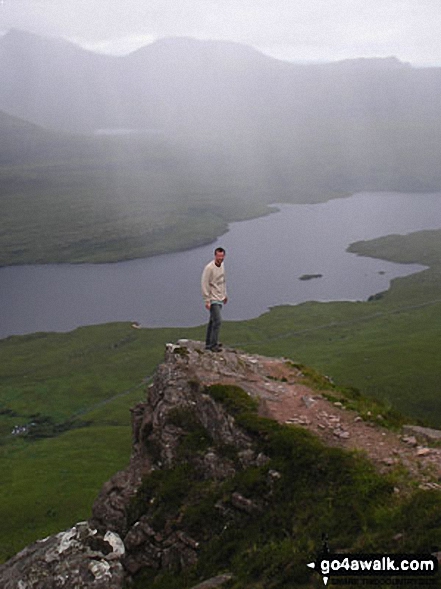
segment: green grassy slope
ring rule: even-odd
[[[197,246],[211,241],[227,230],[228,222],[268,214],[266,193],[262,196],[257,189],[249,200],[247,182],[238,180],[238,174],[226,173],[227,181],[219,168],[214,172],[200,160],[203,154],[193,154],[164,140],[95,138],[65,139],[55,154],[56,146],[45,138],[40,140],[41,154],[30,161],[2,163],[0,154],[0,265],[33,263],[106,262],[143,257]],[[236,197],[239,189],[244,198]]]

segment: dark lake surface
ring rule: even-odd
[[[345,251],[350,243],[395,233],[406,234],[420,230],[441,228],[441,194],[358,193],[354,196],[311,205],[278,205],[279,211],[262,218],[231,224],[228,232],[212,244],[187,251],[114,264],[48,265],[22,266],[0,268],[0,338],[39,331],[68,331],[82,325],[119,321],[137,321],[143,326],[191,326],[205,323],[207,316],[200,292],[200,277],[204,265],[212,259],[214,247],[220,245],[228,251],[225,262],[230,300],[223,313],[224,320],[241,320],[256,317],[272,306],[310,301],[362,300],[389,287],[391,279],[420,271],[424,266],[404,265],[358,256]],[[300,279],[306,275],[321,275],[308,280]]]

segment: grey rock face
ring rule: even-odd
[[[415,436],[420,439],[427,442],[439,442],[441,439],[441,431],[436,429],[419,426],[413,425],[403,425],[403,432],[409,436]]]
[[[125,575],[121,560],[125,552],[125,547],[120,537],[113,532],[100,533],[85,522],[78,524],[69,530],[39,541],[26,548],[6,563],[0,567],[0,586],[4,589],[95,589],[122,588]]]
[[[266,457],[256,452],[252,440],[237,426],[233,417],[205,391],[197,378],[195,368],[206,362],[222,362],[221,358],[212,360],[202,353],[203,345],[196,342],[181,341],[176,345],[170,344],[166,345],[165,362],[158,367],[153,383],[149,388],[146,401],[137,405],[132,411],[133,451],[129,466],[105,484],[93,507],[93,523],[100,530],[111,529],[121,535],[127,548],[123,563],[128,573],[132,575],[144,567],[160,570],[185,568],[197,563],[198,543],[180,530],[166,526],[161,530],[154,530],[148,518],[144,515],[135,521],[130,520],[130,505],[145,475],[153,471],[176,466],[182,459],[180,453],[182,443],[189,429],[196,426],[206,437],[207,447],[191,456],[193,465],[198,471],[201,479],[220,481],[235,475],[237,469],[265,463]],[[219,445],[237,449],[237,463],[217,452]],[[254,506],[249,505],[244,498],[239,508],[253,510]],[[238,367],[233,365],[232,374]]]
[[[256,455],[251,439],[236,425],[233,417],[208,394],[204,394],[203,389],[194,376],[193,365],[200,365],[203,361],[196,342],[186,342],[186,346],[167,344],[164,363],[158,367],[153,383],[148,389],[147,400],[132,409],[133,450],[128,468],[118,473],[104,485],[93,507],[93,524],[101,530],[112,529],[123,537],[130,531],[131,524],[127,519],[127,513],[132,499],[141,485],[144,476],[154,470],[171,467],[179,461],[179,449],[190,419],[206,431],[213,444],[197,460],[203,478],[221,480],[235,474],[233,462],[217,454],[214,445],[227,445],[238,449],[241,464],[245,467],[262,463],[262,457]]]

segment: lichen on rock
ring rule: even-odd
[[[114,533],[102,535],[85,521],[65,531],[30,545],[0,568],[0,582],[2,589],[109,589],[118,589],[123,587],[125,574],[121,561],[124,551],[122,540]]]

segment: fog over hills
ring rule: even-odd
[[[18,166],[31,163],[35,164],[39,162],[52,163],[77,155],[91,142],[86,137],[54,131],[0,111],[0,135],[1,139],[0,152],[0,166],[11,165]]]
[[[279,128],[289,127],[316,116],[354,118],[364,120],[405,117],[409,118],[436,116],[441,92],[441,68],[415,69],[394,59],[351,60],[329,65],[298,65],[276,60],[238,43],[215,41],[199,41],[186,38],[163,39],[121,58],[92,53],[63,40],[42,38],[32,34],[13,30],[0,39],[0,74],[3,81],[0,90],[0,109],[41,125],[67,131],[88,132],[101,128],[122,127],[165,130],[175,133],[191,130],[195,132],[214,131],[220,134],[233,128],[246,129],[260,125],[265,130],[265,119],[271,118],[271,125],[279,123]]]
[[[115,57],[96,54],[59,39],[45,39],[32,34],[13,30],[0,39],[0,110],[50,129],[79,133],[91,133],[101,130],[129,129],[148,134],[163,134],[198,148],[217,145],[227,159],[240,157],[244,173],[252,173],[264,166],[269,174],[277,173],[281,182],[289,183],[309,166],[324,161],[318,175],[326,173],[325,167],[340,168],[339,177],[333,180],[336,190],[352,190],[358,186],[357,179],[369,177],[374,185],[392,172],[395,176],[408,171],[409,158],[416,168],[411,174],[415,190],[437,188],[439,177],[433,183],[417,179],[432,163],[434,151],[438,157],[440,145],[437,141],[441,92],[441,68],[416,69],[395,59],[360,59],[322,65],[299,65],[276,60],[238,43],[196,40],[185,38],[163,39],[123,57]],[[417,149],[427,150],[429,157],[418,163]]]
[[[80,259],[89,259],[88,248],[106,248],[110,240],[104,237],[97,246],[94,228],[102,221],[115,242],[114,252],[124,249],[127,239],[135,242],[124,255],[147,255],[204,242],[213,237],[230,221],[261,213],[269,202],[315,202],[361,190],[425,192],[441,190],[441,118],[441,68],[415,68],[394,58],[349,60],[330,64],[301,65],[276,60],[240,43],[174,38],[160,40],[123,57],[96,54],[63,40],[44,38],[14,29],[0,39],[0,135],[0,164],[13,166],[38,162],[38,172],[29,168],[25,172],[9,168],[0,174],[3,201],[14,212],[17,190],[21,199],[33,198],[34,182],[41,182],[44,208],[55,202],[58,234],[67,231],[72,239],[85,228],[82,220],[86,211],[92,220]],[[64,209],[59,202],[75,202],[79,229],[69,225],[75,216],[71,214],[64,230],[59,229]],[[182,229],[182,237],[164,245],[157,232]],[[18,242],[13,251],[29,251]],[[16,261],[33,259],[20,253]],[[18,214],[11,223],[23,223]]]

